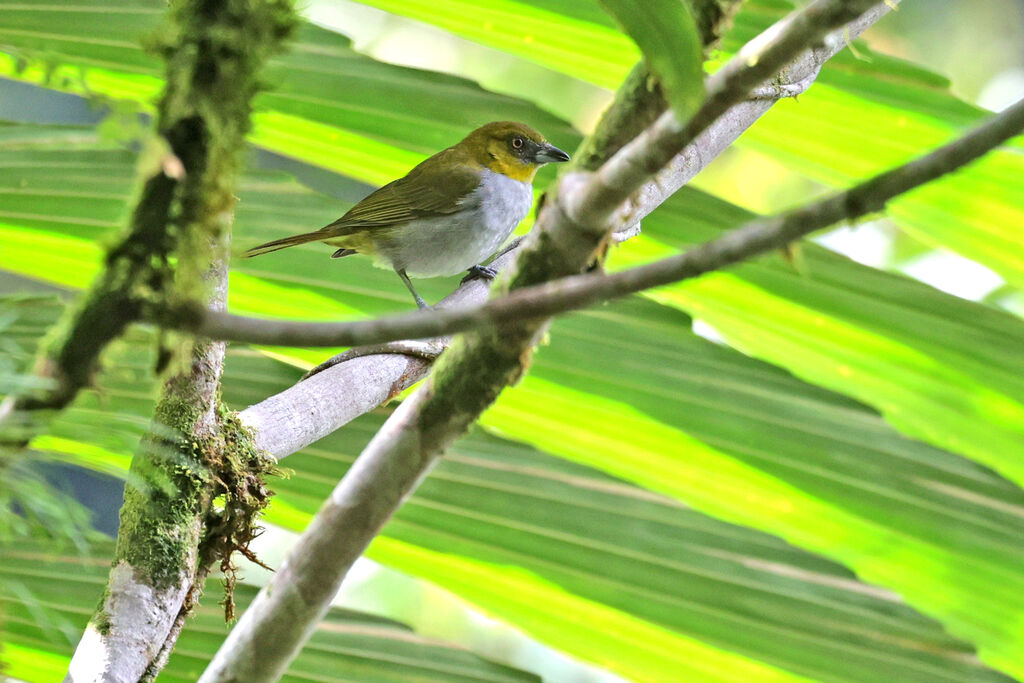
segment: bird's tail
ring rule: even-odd
[[[315,231],[313,232],[290,236],[265,243],[249,249],[244,253],[244,257],[253,257],[289,247],[314,241],[323,240],[325,236],[322,231]]]

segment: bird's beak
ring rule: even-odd
[[[536,163],[557,163],[569,161],[571,157],[566,152],[546,142],[538,146],[534,158]]]

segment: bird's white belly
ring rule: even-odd
[[[405,270],[410,277],[433,277],[454,275],[482,262],[497,251],[528,213],[533,199],[531,185],[485,169],[479,187],[462,201],[460,210],[450,216],[418,219],[398,229],[393,240],[380,251],[379,255],[387,266]]]

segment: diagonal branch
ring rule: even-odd
[[[406,338],[438,337],[488,326],[501,327],[518,320],[550,316],[710,272],[783,246],[815,231],[844,220],[852,220],[883,209],[886,203],[895,197],[969,163],[1024,129],[1024,99],[973,131],[935,151],[828,198],[778,216],[753,220],[725,235],[678,256],[609,275],[597,274],[578,275],[512,291],[507,295],[474,307],[452,306],[371,320],[337,323],[276,322],[212,312],[204,316],[200,327],[192,331],[210,338],[273,345],[312,346],[367,345]]]
[[[210,664],[200,681],[273,681],[282,674],[323,615],[351,565],[451,443],[462,435],[499,393],[522,374],[534,344],[547,326],[537,319],[507,324],[500,331],[492,327],[456,338],[429,380],[396,410],[339,483],[267,587],[260,592]],[[832,30],[854,19],[877,4],[866,0],[819,0],[770,30],[754,50],[723,67],[723,77],[709,79],[709,98],[690,124],[682,126],[668,113],[617,153],[594,174],[574,173],[561,178],[555,198],[548,200],[517,258],[509,286],[519,288],[581,272],[610,238],[617,207],[734,104],[743,101],[751,89],[773,75],[775,70],[821,41]]]
[[[331,368],[241,412],[239,418],[253,430],[258,446],[277,458],[288,456],[409,388],[428,374],[432,363],[421,359],[387,353],[364,356]],[[759,88],[756,100],[740,102],[710,126],[618,209],[613,222],[617,222],[616,239],[628,239],[630,232],[638,230],[640,221],[704,168],[775,103]],[[800,84],[805,87],[826,61],[890,10],[889,2],[879,2],[864,14],[790,62],[772,82],[778,86]],[[438,306],[445,307],[480,305],[488,299],[488,285],[479,280],[466,283]],[[588,137],[581,149],[588,150],[587,158],[597,166],[596,159],[607,159],[625,144],[608,126],[597,144]],[[616,104],[630,111],[637,112],[636,102],[651,95],[640,92],[632,96],[616,97]],[[521,245],[490,264],[500,270],[508,268],[521,250]],[[605,117],[622,125],[630,125],[631,118],[618,116],[614,104]],[[647,88],[643,80],[630,78],[625,86],[630,90]]]

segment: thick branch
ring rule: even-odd
[[[432,363],[421,358],[392,353],[362,356],[323,371],[239,413],[239,419],[252,430],[257,447],[278,459],[285,457],[329,434],[348,422],[388,401],[426,376],[430,370]],[[487,301],[489,284],[482,280],[474,280],[466,283],[439,305],[458,308]],[[490,264],[500,270],[513,264],[517,250],[512,250]],[[442,349],[451,340],[443,339],[438,345]]]
[[[115,560],[99,612],[93,617],[76,649],[66,681],[153,681],[170,653],[186,617],[196,603],[207,570],[200,561],[198,549],[203,530],[204,513],[212,497],[207,468],[200,457],[204,449],[192,446],[209,444],[218,429],[216,404],[224,353],[224,342],[197,343],[189,371],[167,381],[152,425],[132,462],[132,473],[147,486],[127,485]]]
[[[730,233],[680,255],[610,275],[596,274],[579,275],[513,291],[509,294],[474,307],[446,307],[373,320],[336,323],[302,323],[273,321],[214,313],[207,316],[198,332],[213,338],[273,345],[315,346],[366,345],[400,339],[443,336],[487,326],[503,326],[518,320],[549,316],[706,273],[783,246],[810,233],[843,220],[852,220],[879,210],[892,198],[948,173],[977,158],[1024,129],[1024,99],[970,133],[929,154],[877,176],[846,191],[779,216],[754,220]]]
[[[458,337],[439,361],[431,378],[395,411],[343,478],[287,558],[284,565],[237,624],[200,681],[272,681],[281,675],[327,608],[348,569],[445,449],[460,436],[507,385],[520,376],[535,342],[544,329],[543,321],[529,320]],[[668,126],[661,117],[654,130],[674,131],[674,139],[666,142],[664,134],[642,134],[592,175],[574,174],[561,179],[556,198],[547,202],[516,261],[510,284],[514,289],[581,272],[610,236],[612,214],[619,204],[714,120],[692,127]],[[815,43],[831,29],[853,19],[875,3],[851,1],[820,0],[800,14],[812,17],[791,19],[769,32],[776,36],[758,56],[746,55],[740,68],[728,66],[723,80],[710,90],[710,103],[699,111],[725,113],[722,104],[739,101],[773,72],[762,73],[758,59],[767,60],[773,71]],[[623,166],[659,159],[663,162],[626,172]],[[624,187],[609,187],[609,180],[626,183]],[[667,150],[652,145],[676,144]]]
[[[374,320],[337,323],[271,321],[184,307],[161,316],[159,322],[170,327],[222,340],[289,346],[344,346],[366,345],[403,338],[420,338],[446,335],[501,320],[487,316],[486,312],[474,313],[463,310],[443,310],[483,302],[485,290],[478,287],[465,287],[478,296],[452,295],[433,310]],[[712,123],[650,180],[644,184],[618,208],[613,220],[617,238],[628,239],[632,228],[714,159],[777,100],[803,92],[813,81],[824,62],[845,45],[845,40],[854,38],[889,10],[882,2],[819,46],[807,51],[788,65],[780,77],[754,91],[756,99],[736,104],[724,115]],[[637,102],[646,102],[649,96],[643,94],[648,86],[636,80],[632,73],[624,88],[634,95],[617,98],[623,110],[636,114]],[[637,147],[630,158],[615,163],[627,166],[660,151],[649,147]],[[612,134],[606,130],[601,136],[609,145],[600,147],[601,155],[622,147]],[[586,142],[582,146],[592,150],[590,160],[600,155],[594,144]],[[609,118],[625,123],[623,116],[615,114]],[[498,263],[499,269],[509,260],[503,259]]]

